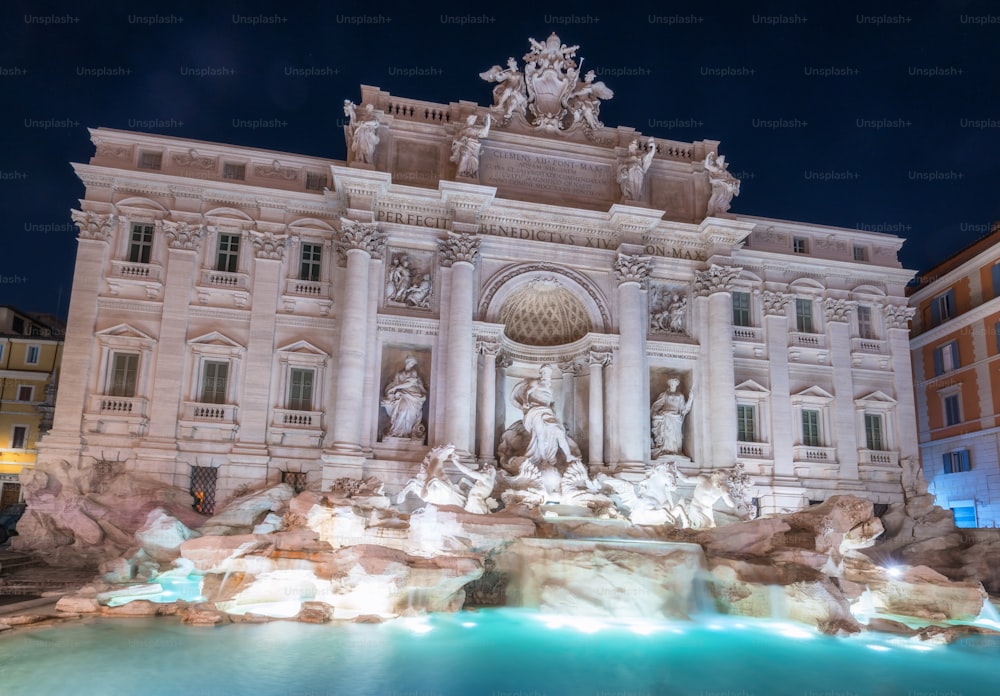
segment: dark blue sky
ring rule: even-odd
[[[991,2],[898,3],[838,2],[817,9],[805,3],[671,3],[667,9],[647,10],[644,3],[579,4],[491,3],[489,9],[461,3],[450,9],[400,9],[372,2],[329,2],[301,9],[293,3],[104,3],[104,7],[8,0],[0,11],[0,114],[4,137],[0,157],[0,304],[65,315],[72,281],[76,231],[68,215],[84,192],[68,163],[88,161],[93,149],[85,128],[103,126],[343,159],[342,101],[360,98],[359,84],[373,84],[400,96],[443,102],[467,100],[489,105],[492,85],[479,80],[478,73],[528,51],[528,36],[541,40],[555,30],[616,94],[600,111],[606,126],[630,125],[649,135],[683,141],[715,139],[744,186],[731,212],[898,233],[909,240],[901,253],[906,268],[925,269],[982,235],[1000,215],[998,160],[1000,153],[1000,6]],[[251,129],[239,124],[259,119],[271,124]]]

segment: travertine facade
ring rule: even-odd
[[[921,275],[918,288],[909,299],[916,313],[911,347],[915,375],[919,438],[924,474],[939,506],[953,510],[959,526],[996,527],[1000,521],[1000,347],[1000,226],[988,235]]]
[[[555,412],[592,473],[610,468],[639,473],[654,461],[651,407],[673,378],[688,410],[670,415],[683,443],[656,453],[689,474],[745,463],[763,512],[797,508],[840,491],[861,494],[883,503],[899,499],[899,458],[918,455],[904,287],[912,275],[896,261],[902,239],[885,235],[724,213],[739,190],[713,140],[684,143],[648,138],[627,127],[609,128],[597,121],[598,106],[611,90],[576,75],[571,49],[550,40],[528,53],[523,76],[516,64],[483,74],[496,83],[494,107],[420,102],[363,86],[360,105],[346,104],[349,162],[105,129],[91,131],[97,152],[89,164],[75,165],[87,192],[76,219],[81,232],[55,429],[44,442],[43,457],[81,463],[119,459],[177,485],[217,475],[216,497],[289,471],[326,486],[338,476],[377,475],[392,489],[407,480],[430,448],[452,442],[462,458],[495,461],[506,431],[523,415],[510,398],[514,387],[550,364]]]

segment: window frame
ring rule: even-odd
[[[238,231],[220,231],[217,236],[216,245],[216,257],[215,270],[219,272],[234,273],[239,272],[240,264],[240,256],[242,245],[242,234]]]
[[[29,403],[34,401],[34,395],[35,387],[32,385],[18,384],[17,388],[15,401],[22,403]],[[23,390],[27,390],[27,398],[21,398]]]
[[[855,313],[857,324],[859,338],[867,340],[878,340],[879,336],[875,328],[875,313],[871,305],[858,303],[855,308]],[[862,315],[866,315],[867,319],[862,322]]]
[[[223,359],[206,359],[201,362],[200,381],[198,393],[198,402],[205,404],[215,404],[220,405],[229,403],[231,361]],[[216,374],[210,378],[209,373],[212,367],[217,374],[221,367],[224,373],[221,378]],[[222,383],[220,390],[219,386],[220,379]],[[210,383],[213,388],[209,390]]]
[[[141,353],[137,351],[119,350],[113,350],[111,354],[106,387],[103,395],[121,398],[135,398],[138,393],[140,368],[141,364]],[[119,368],[119,359],[135,359],[131,371],[131,384],[128,380],[129,368],[127,364]],[[121,368],[124,372],[124,380],[120,385],[118,374]]]
[[[874,451],[888,451],[884,414],[870,411],[863,412],[863,414],[866,449]]]
[[[806,237],[800,237],[792,236],[792,253],[797,254],[809,254],[809,239]]]
[[[957,339],[953,339],[936,347],[933,353],[934,371],[934,375],[938,376],[952,372],[962,367]]]
[[[323,243],[315,241],[302,241],[300,245],[299,266],[299,279],[310,282],[322,282],[323,276],[323,270],[322,266],[323,258]],[[314,258],[308,259],[306,257],[308,247],[314,255]]]
[[[864,245],[854,244],[852,247],[852,259],[856,262],[869,262],[869,257],[868,248]]]
[[[818,408],[802,408],[800,412],[801,429],[802,433],[801,441],[803,446],[810,447],[823,447],[822,411]],[[815,415],[815,422],[809,425],[809,429],[807,429],[807,420],[812,420],[811,415]],[[806,419],[808,413],[810,418]],[[814,428],[814,432],[809,431]]]
[[[815,320],[815,302],[813,298],[795,297],[795,309],[796,331],[800,333],[806,333],[811,334],[818,333]],[[808,314],[804,314],[801,310],[808,310]]]
[[[28,445],[30,432],[30,426],[25,424],[12,424],[11,426],[9,444],[9,449],[21,451],[28,449]],[[17,432],[20,430],[24,432],[21,441],[20,446],[16,445]]]
[[[733,316],[732,318],[733,326],[742,327],[753,327],[752,316],[752,298],[751,293],[747,290],[733,290],[731,294],[732,298]],[[746,298],[745,305],[738,307],[736,300],[737,295]],[[745,324],[737,320],[737,317],[745,313]]]
[[[141,221],[129,223],[129,231],[127,253],[127,259],[129,263],[152,264],[152,252],[156,226],[153,222]],[[137,238],[137,231],[143,237]]]
[[[28,344],[25,349],[25,356],[24,361],[26,365],[38,365],[40,361],[41,348],[40,344]]]
[[[289,375],[287,388],[285,396],[285,409],[287,410],[314,412],[315,400],[316,370],[312,367],[293,366],[289,368]],[[304,376],[309,375],[308,386],[308,403],[305,403],[303,394],[294,394],[296,389],[302,389],[307,388],[305,384],[296,385],[296,375]],[[303,407],[304,404],[309,407]]]
[[[942,453],[943,474],[949,474],[967,472],[971,471],[971,457],[968,448],[959,448],[961,449],[952,450]]]
[[[961,393],[951,393],[942,396],[942,412],[944,427],[950,427],[960,425],[963,421],[962,415]]]
[[[957,315],[956,312],[954,287],[949,289],[933,298],[930,303],[931,313],[931,325],[936,326],[952,319]]]
[[[737,441],[755,443],[759,441],[757,418],[757,408],[755,404],[737,403]],[[744,414],[749,414],[748,420]],[[747,424],[749,427],[749,432],[747,429]],[[749,435],[749,438],[744,436]]]

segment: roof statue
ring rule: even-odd
[[[585,128],[594,129],[604,127],[598,117],[601,101],[613,98],[613,92],[603,82],[595,80],[596,72],[588,70],[581,81],[582,57],[579,64],[574,60],[579,46],[566,46],[554,32],[544,43],[528,38],[532,49],[522,58],[525,62],[523,74],[514,58],[509,58],[505,70],[497,64],[479,76],[486,81],[495,82],[493,111],[502,121],[509,121],[517,115],[530,125],[550,131],[568,130],[582,123]]]

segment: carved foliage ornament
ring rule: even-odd
[[[169,248],[176,249],[197,251],[200,245],[203,228],[199,225],[193,226],[185,222],[164,221],[163,226],[168,244]]]
[[[463,262],[474,264],[479,253],[480,239],[474,235],[462,233],[450,233],[447,239],[438,242],[441,259],[441,264],[446,267],[451,267],[454,263]]]
[[[706,297],[719,292],[729,292],[732,280],[739,276],[743,269],[739,267],[724,267],[713,264],[707,271],[695,271],[694,291],[697,296]]]
[[[885,305],[884,309],[887,325],[889,329],[908,329],[909,322],[916,313],[916,309],[912,307],[892,305]]]
[[[384,250],[386,239],[385,235],[379,232],[376,223],[362,223],[341,217],[342,236],[340,242],[341,249],[345,252],[356,249],[364,251],[376,258],[380,258]]]
[[[765,315],[776,316],[783,316],[786,312],[786,308],[794,296],[790,294],[769,291],[765,291],[761,294],[763,310]]]
[[[250,240],[254,250],[255,256],[260,259],[277,260],[282,260],[287,240],[287,235],[276,235],[270,231],[260,232],[251,230],[250,235]]]
[[[72,221],[79,227],[79,239],[86,239],[102,241],[107,241],[116,222],[114,215],[99,214],[91,212],[85,212],[77,210],[71,210]]]
[[[840,299],[826,298],[823,303],[824,314],[826,321],[848,322],[850,311],[856,306],[855,302]]]
[[[634,255],[634,256],[619,254],[615,262],[614,269],[616,279],[620,285],[629,282],[636,282],[645,288],[651,272],[651,257]]]

